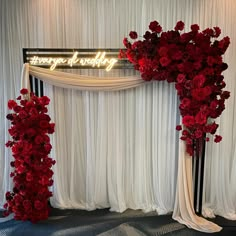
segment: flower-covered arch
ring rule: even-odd
[[[133,42],[125,38],[124,43],[126,50],[121,50],[120,56],[127,58],[141,74],[143,80],[148,81],[153,80],[175,82],[175,86],[180,99],[179,109],[182,116],[182,125],[177,125],[176,129],[183,132],[181,138],[186,144],[187,152],[192,155],[201,149],[202,140],[210,141],[206,134],[215,134],[218,126],[213,119],[220,116],[225,107],[225,100],[229,98],[230,92],[222,90],[226,87],[222,73],[227,68],[227,64],[223,62],[223,56],[230,43],[229,37],[225,37],[221,40],[217,40],[221,32],[219,27],[199,31],[199,25],[192,25],[190,33],[179,33],[185,28],[182,21],[178,21],[173,31],[162,32],[162,28],[157,21],[152,21],[149,26],[150,31],[146,32],[141,40],[137,40],[137,32],[131,31],[129,35]],[[5,144],[11,148],[14,159],[10,165],[15,169],[10,173],[14,183],[13,191],[6,193],[5,215],[11,213],[15,214],[14,218],[21,220],[30,220],[34,222],[47,218],[49,212],[48,199],[53,195],[49,188],[53,183],[52,177],[54,173],[51,169],[55,162],[49,156],[52,147],[48,134],[53,134],[55,124],[51,123],[51,119],[47,113],[47,106],[50,100],[45,96],[39,98],[32,94],[28,95],[28,89],[22,89],[18,101],[10,100],[7,107],[14,112],[7,115],[7,119],[12,123],[9,132],[13,139]],[[35,68],[31,71],[34,76],[41,75],[40,79],[52,82],[63,87],[65,84],[61,84],[54,78],[66,78],[70,81],[69,85],[75,88],[97,90],[97,86],[105,91],[124,89],[144,83],[140,78],[128,80],[114,78],[113,82],[106,80],[98,80],[104,85],[99,87],[97,79],[88,81],[83,78],[77,78],[73,76],[69,79],[69,75],[61,72],[44,72]],[[221,142],[222,136],[215,135],[214,142]]]
[[[196,24],[191,25],[191,31],[186,33],[180,33],[184,28],[184,22],[178,21],[174,29],[163,33],[161,25],[156,21],[152,21],[149,26],[149,30],[143,35],[142,39],[138,39],[138,34],[134,30],[129,33],[132,43],[128,38],[124,38],[123,43],[126,49],[120,51],[120,57],[128,59],[141,74],[142,78],[147,81],[156,80],[160,81],[165,80],[170,83],[175,81],[175,87],[180,100],[179,107],[183,126],[177,125],[176,129],[183,132],[181,138],[186,144],[186,150],[190,155],[194,155],[194,150],[200,146],[192,144],[201,143],[200,140],[210,141],[206,134],[215,134],[219,125],[213,120],[220,116],[225,108],[225,100],[229,98],[231,92],[223,90],[226,86],[222,72],[228,68],[227,64],[223,62],[223,56],[230,43],[229,37],[225,37],[221,40],[217,40],[221,33],[221,29],[218,27],[208,28],[202,31],[199,30],[199,26]],[[220,135],[215,135],[214,142],[220,142],[222,138]]]

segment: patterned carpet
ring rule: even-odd
[[[152,236],[169,235],[193,236],[198,235],[210,235],[189,229],[183,225],[180,224],[172,219],[171,215],[158,216],[155,212],[149,213],[143,213],[142,211],[128,210],[123,213],[119,213],[111,212],[107,209],[93,211],[71,210],[66,210],[52,209],[49,219],[35,224],[29,222],[25,222],[10,220],[0,224],[0,236],[45,236],[49,235],[54,236],[73,236],[71,235],[92,236],[96,235],[103,236],[143,236],[148,235]],[[220,217],[213,220],[224,228],[221,232],[212,234],[211,235],[236,235],[236,221],[228,221]]]

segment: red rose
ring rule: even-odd
[[[197,24],[193,24],[192,26],[191,24],[191,29],[194,33],[195,32],[199,30],[199,26]]]
[[[179,60],[183,57],[183,53],[180,51],[175,51],[172,56],[173,59],[175,60]]]
[[[220,95],[222,99],[228,99],[230,96],[230,92],[228,91],[222,91],[224,92]]]
[[[194,125],[195,124],[195,120],[193,116],[187,115],[182,118],[182,122],[186,127],[190,127]]]
[[[43,96],[39,98],[40,103],[43,105],[48,105],[50,103],[50,99],[46,96]]]
[[[132,50],[139,50],[141,46],[141,41],[137,41],[133,42],[133,43],[131,47]]]
[[[137,32],[133,31],[130,31],[129,35],[131,39],[137,39],[138,35],[137,36]]]
[[[11,194],[8,190],[8,193],[7,191],[5,195],[6,199],[11,199]]]
[[[228,47],[230,43],[230,39],[227,35],[227,37],[225,37],[221,40],[219,42],[218,46],[222,51],[222,53],[224,53]]]
[[[213,29],[208,28],[202,31],[205,36],[211,36],[211,38],[214,34],[214,33]]]
[[[50,141],[50,137],[47,135],[43,135],[44,143],[49,143]]]
[[[18,174],[21,174],[25,172],[26,171],[26,167],[23,165],[21,165],[17,167],[16,170]]]
[[[120,49],[118,57],[120,59],[126,58],[126,52],[124,50]]]
[[[220,135],[215,135],[215,137],[214,142],[218,143],[219,142],[223,139],[222,138]]]
[[[29,183],[30,182],[33,180],[33,176],[31,172],[28,172],[26,175],[26,179]]]
[[[49,122],[45,120],[41,120],[39,123],[40,128],[45,129],[49,127]]]
[[[21,110],[19,113],[19,117],[22,119],[26,118],[28,116],[28,112],[27,114],[24,110]]]
[[[205,112],[200,111],[200,113],[199,111],[195,117],[196,123],[200,124],[201,125],[208,123],[207,122],[207,118],[205,114],[203,113]]]
[[[54,182],[52,179],[50,179],[48,185],[48,186],[52,186]],[[49,197],[50,197],[50,196],[49,195]]]
[[[203,133],[200,129],[197,129],[194,133],[195,138],[197,138],[197,139],[202,137]]]
[[[190,138],[186,138],[186,144],[191,145],[193,144],[193,140]]]
[[[152,32],[160,33],[162,30],[162,28],[157,21],[152,21],[151,23],[150,21],[149,28]]]
[[[128,59],[131,63],[136,64],[137,62],[136,54],[130,49],[131,50],[127,50],[126,55]]]
[[[161,57],[166,56],[168,52],[168,48],[166,47],[160,47],[162,48],[158,49],[158,52]]]
[[[26,211],[29,212],[32,210],[32,205],[30,201],[28,200],[24,200],[23,202],[23,206]]]
[[[15,154],[21,153],[23,149],[23,147],[21,143],[16,143],[16,144],[12,146],[12,152]]]
[[[200,74],[201,75],[196,75],[193,79],[193,85],[195,88],[199,88],[203,86],[206,80],[205,76]]]
[[[19,112],[20,112],[22,108],[18,105],[17,105],[13,107],[14,112],[18,113]]]
[[[207,125],[205,129],[206,131],[207,132],[212,134],[216,134],[215,133],[219,125],[214,122],[211,124]]]
[[[213,100],[210,104],[210,108],[215,110],[216,109],[218,105],[218,101],[217,100]]]
[[[177,82],[180,83],[184,83],[186,80],[186,76],[183,74],[178,74],[177,78]]]
[[[180,21],[178,21],[174,29],[177,31],[180,30],[181,32],[184,28],[184,22]]]
[[[34,140],[36,144],[40,144],[44,142],[44,140],[42,136],[41,135],[37,135],[35,138],[35,140]]]
[[[42,121],[43,120],[50,121],[52,119],[48,116],[50,115],[44,114],[40,114],[39,117]]]
[[[48,133],[50,134],[54,133],[55,129],[55,124],[53,123],[52,122],[49,126]]]
[[[181,41],[181,42],[186,43],[188,43],[192,38],[190,33],[185,33],[181,34],[181,39],[180,37]]]
[[[3,206],[4,209],[7,209],[8,207],[8,203],[5,203]]]
[[[191,93],[192,97],[196,100],[199,101],[203,101],[207,99],[207,98],[211,93],[211,88],[208,86],[207,86],[203,88],[197,88],[192,90]]]
[[[201,67],[202,66],[201,61],[196,61],[198,62],[194,62],[193,65],[194,69],[199,70]]]
[[[28,129],[26,131],[27,136],[31,138],[32,137],[36,135],[36,130],[35,130],[32,128]]]
[[[20,194],[16,194],[14,197],[16,207],[17,206],[18,206],[22,204],[23,198]]]
[[[131,46],[127,38],[126,37],[123,39],[123,43],[126,48],[129,48],[127,47]]]
[[[192,81],[190,80],[186,80],[184,86],[186,89],[190,90],[192,87]]]
[[[34,206],[36,210],[41,210],[43,207],[42,201],[41,203],[39,200],[37,200],[34,202]]]
[[[50,153],[50,152],[52,148],[51,144],[45,144],[44,147],[46,152],[49,153]]]
[[[170,64],[171,60],[167,57],[162,57],[160,60],[160,64],[164,67],[168,66]]]
[[[180,65],[179,63],[177,67],[178,69],[181,73],[184,73],[184,64],[182,62]]]
[[[177,125],[176,128],[177,132],[178,131],[182,130],[182,126],[181,125]]]
[[[9,100],[8,103],[8,108],[11,109],[13,109],[16,105],[17,107],[17,103],[13,100]]]
[[[7,117],[7,119],[12,121],[14,119],[14,115],[12,114],[7,114],[6,119]]]
[[[48,185],[49,184],[49,180],[47,176],[42,176],[40,181],[38,182],[43,185]]]
[[[152,34],[151,35],[150,31],[146,31],[144,35],[143,34],[143,38],[147,40],[150,39]]]
[[[23,95],[28,94],[28,90],[25,88],[24,88],[20,90],[20,93]]]
[[[191,100],[187,98],[183,98],[181,101],[181,103],[179,107],[180,109],[184,109],[189,108],[191,104]]]
[[[39,112],[38,111],[35,107],[32,107],[30,110],[31,115],[36,116],[37,116]]]
[[[4,145],[7,147],[12,147],[14,143],[15,142],[9,141]]]
[[[208,56],[207,59],[207,64],[210,66],[214,66],[212,65],[216,62],[215,61],[214,57],[210,56]]]
[[[215,35],[213,35],[217,38],[221,33],[221,29],[218,27],[213,27],[215,31]]]

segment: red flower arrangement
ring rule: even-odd
[[[163,33],[161,25],[156,21],[152,21],[149,26],[149,30],[143,36],[142,40],[138,40],[138,35],[135,31],[131,31],[129,35],[133,41],[132,43],[125,37],[123,41],[126,50],[120,50],[120,58],[127,58],[141,74],[142,78],[147,81],[154,80],[167,80],[167,82],[175,82],[175,87],[179,96],[180,102],[179,108],[182,116],[182,123],[184,126],[183,131],[181,126],[177,125],[176,129],[182,132],[181,139],[185,141],[187,151],[190,155],[194,155],[194,148],[193,141],[197,142],[201,139],[209,140],[205,133],[215,134],[219,125],[212,121],[212,120],[220,116],[225,107],[225,100],[229,98],[230,92],[222,90],[226,86],[222,73],[228,66],[223,61],[222,57],[231,42],[228,36],[220,40],[215,40],[220,36],[221,32],[219,27],[208,28],[199,32],[199,26],[195,24],[191,26],[191,31],[186,33],[180,33],[184,28],[184,22],[178,21],[174,29]],[[216,134],[214,142],[220,142],[222,137]]]
[[[5,146],[11,148],[14,159],[11,163],[11,165],[14,169],[10,175],[13,179],[14,186],[13,188],[13,192],[6,192],[6,202],[4,206],[5,210],[4,214],[6,216],[10,213],[14,213],[14,218],[17,220],[29,220],[32,222],[36,222],[40,220],[47,219],[49,213],[48,200],[52,195],[48,188],[54,183],[52,179],[53,173],[51,167],[55,164],[55,160],[53,160],[48,156],[52,147],[50,143],[50,139],[48,135],[53,133],[55,124],[50,122],[51,118],[47,114],[47,106],[51,100],[47,96],[38,97],[31,93],[29,97],[27,89],[23,89],[19,92],[23,95],[18,97],[19,104],[13,100],[8,101],[8,108],[14,112],[7,115],[7,119],[11,121],[11,126],[8,133],[12,136],[12,140],[7,142]]]

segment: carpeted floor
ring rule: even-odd
[[[52,209],[51,213],[48,220],[42,221],[35,224],[28,222],[24,222],[12,220],[0,224],[0,236],[45,236],[49,235],[54,236],[73,236],[71,235],[92,236],[96,235],[103,236],[141,236],[148,235],[152,236],[167,235],[191,236],[200,235],[209,235],[209,234],[196,231],[188,228],[180,224],[172,219],[171,215],[158,216],[155,212],[149,213],[144,213],[141,211],[128,210],[121,214],[121,213],[110,212],[109,209],[105,209],[93,211],[71,210],[66,210]],[[229,221],[217,216],[214,222],[222,226],[223,230],[221,232],[210,234],[213,235],[236,235],[236,221]]]

